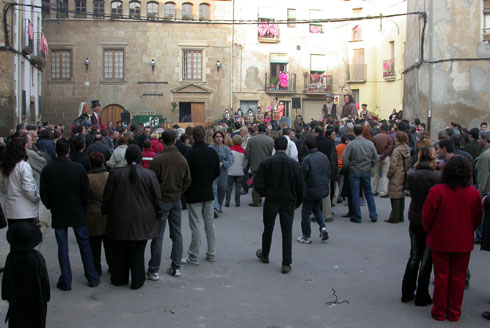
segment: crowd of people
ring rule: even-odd
[[[433,304],[432,315],[435,320],[459,320],[465,284],[469,286],[468,264],[474,243],[481,244],[482,249],[490,250],[488,226],[479,222],[489,213],[490,174],[490,136],[485,123],[469,131],[454,123],[439,133],[437,143],[431,141],[423,123],[404,120],[395,112],[388,120],[379,121],[364,108],[359,116],[351,98],[346,95],[346,104],[338,112],[329,102],[322,112],[321,120],[305,123],[299,116],[290,129],[287,121],[249,122],[232,120],[229,115],[213,126],[181,128],[177,125],[158,134],[151,127],[119,122],[103,126],[97,111],[98,101],[92,103],[93,115],[88,117],[89,104],[82,104],[80,117],[73,124],[69,138],[62,125],[51,126],[48,122],[41,127],[21,124],[5,139],[0,139],[1,155],[0,191],[4,197],[2,208],[9,230],[7,235],[12,248],[6,263],[2,297],[10,302],[9,321],[43,328],[49,296],[49,284],[42,255],[33,249],[40,242],[37,229],[40,205],[50,210],[57,243],[60,274],[56,287],[65,291],[71,290],[72,275],[68,253],[68,228],[74,229],[88,285],[96,288],[103,273],[102,248],[113,285],[131,285],[132,290],[140,288],[146,280],[159,281],[163,236],[168,221],[172,243],[171,264],[165,272],[175,277],[181,276],[181,264],[200,265],[200,226],[203,222],[207,245],[205,259],[210,262],[216,261],[214,221],[231,205],[234,191],[234,206],[241,206],[241,196],[252,192],[251,207],[263,207],[262,247],[255,252],[262,263],[268,263],[275,218],[279,215],[282,235],[282,274],[290,273],[292,260],[292,230],[294,211],[301,206],[301,236],[296,237],[300,244],[312,244],[311,221],[317,222],[320,242],[329,240],[327,223],[333,221],[332,207],[345,202],[349,211],[342,216],[359,225],[363,220],[360,206],[367,205],[370,222],[378,222],[375,197],[391,198],[391,214],[384,222],[395,224],[404,221],[405,195],[411,196],[408,214],[411,249],[402,284],[402,303],[413,301],[420,306]],[[19,287],[18,279],[32,279],[43,276],[33,288],[42,289],[33,300],[25,288],[13,297]],[[185,255],[181,230],[182,212],[186,208],[188,212],[191,241]],[[39,303],[30,316],[18,314],[19,298]],[[39,264],[29,277],[15,276],[21,264],[30,260]],[[146,245],[150,241],[151,258],[146,265],[144,256]],[[432,266],[434,270],[434,291],[431,298],[429,289]],[[490,311],[482,315],[490,320]]]

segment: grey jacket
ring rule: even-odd
[[[356,173],[364,173],[368,172],[371,168],[375,166],[378,157],[376,149],[373,143],[361,136],[357,136],[353,141],[349,142],[346,148],[342,159],[343,163],[343,168],[351,172]]]
[[[37,185],[39,190],[40,184],[40,177],[42,170],[47,164],[47,160],[35,151],[31,149],[27,149],[28,161],[32,169],[32,172]]]
[[[274,140],[268,136],[264,133],[259,133],[249,139],[247,144],[246,151],[246,158],[248,159],[251,170],[254,172],[258,171],[259,166],[261,162],[270,157],[271,157],[274,145]]]

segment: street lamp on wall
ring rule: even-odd
[[[218,60],[217,59],[216,65],[218,73],[219,73],[219,71],[221,67],[221,62]]]
[[[152,72],[154,72],[155,67],[156,63],[156,62],[153,58],[151,61]]]
[[[90,61],[87,57],[84,61],[84,63],[86,67],[86,72],[88,72],[88,68],[90,63]]]

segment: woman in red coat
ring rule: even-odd
[[[432,187],[424,204],[422,215],[423,227],[427,234],[427,245],[431,248],[432,252],[435,280],[433,298],[434,305],[431,312],[434,319],[441,321],[447,319],[451,321],[458,321],[461,314],[461,307],[464,290],[466,272],[474,242],[473,235],[481,220],[482,214],[482,207],[480,193],[471,185],[472,173],[472,165],[465,157],[455,155],[448,160],[442,170],[442,184]]]

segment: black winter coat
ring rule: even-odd
[[[330,178],[335,181],[337,178],[338,158],[335,146],[335,142],[331,139],[322,135],[317,137],[316,138],[318,151],[326,155],[329,160],[330,164],[331,174]]]
[[[217,152],[202,141],[201,143],[195,143],[191,149],[187,151],[186,158],[188,162],[192,180],[191,184],[185,193],[187,203],[197,203],[210,201],[214,199],[212,184],[215,179],[220,175],[220,170],[219,157]]]
[[[435,185],[440,183],[441,177],[441,172],[437,170],[431,170],[428,162],[421,162],[417,170],[413,171],[408,174],[408,182],[410,193],[411,201],[408,214],[409,221],[414,224],[422,225],[422,212],[423,206],[431,188]]]
[[[44,258],[39,252],[33,249],[26,251],[20,251],[12,249],[7,258],[3,275],[2,284],[2,299],[8,301],[9,307],[6,318],[9,323],[9,327],[45,328],[46,324],[47,303],[50,299],[50,290],[49,279]]]
[[[315,147],[308,152],[304,159],[301,166],[306,187],[306,193],[304,198],[310,200],[318,200],[327,197],[329,193],[329,184],[331,173],[330,162],[326,155],[320,152]]]
[[[87,174],[81,164],[72,161],[67,157],[56,157],[51,164],[47,164],[41,173],[40,184],[40,193],[41,199],[46,208],[51,210],[52,218],[52,225],[53,229],[71,227],[81,227],[86,225],[84,213],[85,208],[88,202],[89,188],[89,182]]]
[[[284,151],[279,151],[273,156],[263,161],[259,166],[254,182],[254,188],[261,196],[265,196],[267,200],[277,202],[286,207],[298,207],[303,202],[305,190],[305,183],[298,162],[288,157]]]
[[[73,152],[75,153],[71,153],[69,157],[73,162],[77,162],[81,164],[84,168],[86,172],[90,171],[90,162],[88,157],[85,153],[81,152]]]

